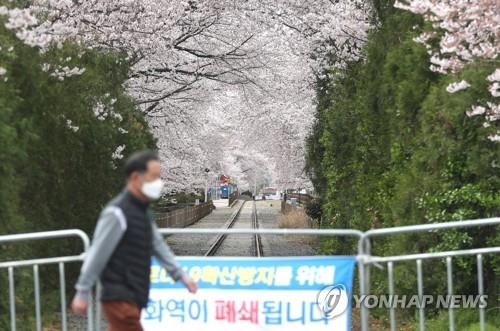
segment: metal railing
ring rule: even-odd
[[[40,279],[39,266],[44,265],[57,264],[59,272],[60,302],[61,316],[61,330],[67,331],[67,314],[65,264],[73,262],[82,262],[89,247],[89,239],[85,232],[77,229],[71,229],[67,230],[62,230],[20,234],[4,235],[0,236],[0,244],[28,241],[39,240],[74,237],[81,239],[83,246],[82,253],[78,255],[64,256],[24,260],[4,261],[0,262],[0,269],[8,269],[9,306],[10,324],[12,331],[17,330],[15,286],[15,269],[18,268],[31,266],[33,269],[33,281],[35,309],[35,319],[36,331],[42,331],[42,317],[40,287]],[[93,303],[91,299],[87,313],[87,317],[89,321],[93,320]],[[92,323],[88,323],[88,331],[92,331]]]
[[[453,280],[452,259],[461,256],[476,256],[477,266],[477,286],[479,295],[484,294],[483,265],[483,256],[487,254],[500,254],[500,247],[485,247],[462,250],[422,253],[401,254],[394,256],[371,256],[371,247],[373,239],[395,235],[442,231],[488,226],[500,226],[500,218],[496,218],[398,227],[371,230],[366,232],[350,229],[249,229],[234,228],[230,229],[208,228],[161,228],[160,233],[165,236],[170,234],[241,235],[256,234],[261,236],[268,235],[301,235],[347,237],[355,238],[358,242],[357,251],[352,254],[357,256],[359,289],[361,295],[368,295],[370,291],[370,266],[386,265],[389,295],[394,294],[394,264],[406,261],[416,261],[416,274],[418,286],[417,291],[419,297],[423,296],[424,281],[422,265],[424,261],[432,259],[442,259],[446,260],[447,286],[448,294],[453,294]],[[38,266],[42,264],[58,264],[60,280],[61,322],[62,330],[67,331],[66,297],[64,264],[70,262],[81,262],[89,245],[89,240],[86,234],[79,230],[61,230],[57,231],[0,236],[0,243],[74,236],[80,237],[83,242],[83,250],[80,255],[16,261],[0,262],[0,269],[8,268],[9,288],[9,303],[11,323],[11,330],[16,331],[15,291],[14,293],[14,268],[29,266],[33,266],[35,302],[36,330],[41,331],[40,287]],[[93,304],[91,301],[87,314],[88,321],[95,321],[87,324],[87,330],[91,331],[100,326],[100,306],[98,302],[95,319],[93,313]],[[366,331],[370,330],[369,317],[370,309],[363,303],[361,307],[361,330]],[[419,312],[419,324],[420,330],[425,330],[425,311],[420,307]],[[397,328],[394,308],[389,308],[391,331]],[[484,330],[485,324],[485,315],[484,308],[479,308],[479,316],[480,330]],[[453,309],[449,308],[449,330],[455,330],[455,325]],[[95,296],[99,297],[99,287]]]
[[[156,221],[159,227],[174,227],[176,228],[189,226],[207,215],[214,209],[213,203],[211,202],[201,203],[201,204],[178,209],[164,213],[160,212],[156,214]]]
[[[299,204],[307,203],[313,199],[314,199],[314,197],[308,194],[296,193],[288,193],[287,195],[287,199],[295,198]]]
[[[477,266],[477,294],[480,296],[484,295],[483,262],[484,254],[500,254],[500,247],[487,247],[459,250],[397,255],[393,256],[371,256],[372,239],[396,235],[423,233],[434,233],[440,231],[466,229],[489,226],[500,226],[500,216],[496,218],[469,220],[430,224],[426,224],[378,229],[370,230],[364,233],[357,247],[362,254],[358,260],[359,269],[364,275],[360,276],[360,295],[368,295],[370,291],[370,265],[386,264],[389,295],[394,295],[394,263],[408,261],[416,261],[417,294],[421,303],[424,293],[424,279],[422,266],[424,261],[434,259],[444,259],[446,263],[447,285],[447,295],[453,295],[453,276],[452,259],[461,256],[476,256]],[[361,304],[361,319],[363,331],[369,330],[369,310],[366,304]],[[420,331],[425,331],[425,314],[424,305],[420,304],[418,308],[418,322]],[[450,305],[448,309],[449,331],[456,331],[454,313],[454,308]],[[480,305],[478,316],[480,331],[485,331],[485,314],[484,307]],[[392,306],[389,310],[390,327],[392,331],[397,329],[395,310]]]

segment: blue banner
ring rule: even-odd
[[[142,313],[142,323],[146,331],[170,329],[178,331],[189,330],[233,330],[237,327],[238,331],[251,330],[350,330],[350,307],[355,257],[345,256],[315,256],[313,257],[270,257],[262,258],[230,257],[186,257],[177,259],[184,269],[198,284],[200,290],[195,294],[190,294],[180,282],[174,282],[165,269],[161,267],[156,259],[152,259],[150,299],[148,306]]]

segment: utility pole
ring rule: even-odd
[[[205,197],[204,201],[205,203],[208,202],[208,179],[205,179]]]
[[[210,171],[210,169],[206,168],[204,169],[206,170],[204,170],[206,174],[205,175],[205,199],[204,201],[205,203],[208,202],[208,174]]]
[[[215,178],[215,198],[217,201],[218,197],[218,191],[219,187],[218,186],[218,180],[219,182],[218,174]]]

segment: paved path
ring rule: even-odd
[[[315,250],[308,244],[312,241],[308,238],[295,238],[291,236],[266,235],[261,236],[264,256],[294,256],[315,255]],[[180,235],[174,234],[167,237],[167,242],[170,246],[176,255],[203,256],[210,246],[215,240],[216,236],[199,234],[193,235]],[[254,252],[251,235],[233,235],[227,237],[219,248],[216,255],[221,256],[253,256]],[[261,228],[279,228],[278,221],[280,214],[280,201],[270,200],[256,202],[257,211],[259,222]],[[238,207],[244,201],[240,200],[231,208],[218,208],[209,215],[187,228],[215,228],[224,227],[232,213],[236,211]],[[251,228],[252,201],[248,201],[242,209],[239,216],[234,225],[234,228]]]
[[[217,236],[215,235],[205,235],[201,234],[185,235],[174,234],[167,237],[167,242],[176,255],[203,256]],[[224,226],[230,217],[237,209],[238,205],[242,203],[242,201],[238,201],[232,208],[226,207],[218,207],[211,213],[194,224],[186,228],[219,228]]]

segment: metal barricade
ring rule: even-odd
[[[83,231],[76,229],[70,229],[68,230],[61,230],[20,234],[4,235],[0,236],[0,244],[47,239],[75,237],[81,239],[83,246],[82,254],[77,255],[43,258],[24,260],[19,260],[0,262],[0,270],[4,269],[8,269],[9,307],[10,323],[12,331],[17,329],[15,293],[15,269],[18,268],[31,266],[33,269],[33,281],[35,308],[36,331],[42,331],[42,316],[40,290],[39,271],[39,266],[44,265],[57,264],[59,272],[60,302],[61,310],[61,330],[67,331],[67,318],[65,266],[66,263],[77,262],[83,261],[85,254],[89,247],[89,238]],[[87,312],[87,318],[89,321],[93,320],[93,303],[91,299],[89,303],[89,308]],[[92,323],[88,323],[88,331],[93,331],[93,327]]]
[[[60,299],[61,305],[61,330],[66,331],[67,327],[66,298],[64,263],[73,262],[82,262],[89,245],[89,240],[87,235],[83,231],[74,229],[72,230],[64,230],[45,232],[0,236],[0,243],[16,241],[23,241],[37,239],[48,239],[75,236],[79,236],[85,245],[82,254],[74,256],[55,257],[31,260],[0,262],[0,269],[4,268],[8,268],[9,272],[9,304],[11,315],[11,330],[16,331],[14,279],[13,268],[23,266],[33,266],[34,270],[34,281],[36,308],[36,315],[37,331],[41,331],[41,321],[40,298],[38,278],[38,265],[43,264],[59,264],[61,295]],[[357,230],[345,229],[325,229],[321,230],[313,229],[210,229],[162,228],[158,230],[164,236],[171,234],[220,234],[243,235],[248,234],[271,235],[302,235],[325,236],[350,237],[361,240],[363,233]],[[100,306],[100,301],[96,303],[96,313],[94,317],[94,304],[92,299],[87,312],[87,321],[93,321],[87,324],[87,331],[100,330],[101,325]],[[100,297],[100,287],[98,286],[96,292],[96,298]],[[364,277],[361,273],[359,277]]]
[[[453,276],[452,259],[461,256],[476,256],[478,283],[478,295],[484,294],[483,271],[483,256],[487,254],[500,254],[500,247],[485,247],[471,249],[439,252],[403,254],[394,256],[371,256],[371,249],[372,241],[376,238],[386,237],[399,234],[410,234],[487,226],[500,226],[500,218],[485,219],[398,227],[371,230],[366,232],[353,229],[251,229],[233,228],[229,229],[193,228],[161,228],[160,233],[165,236],[172,234],[181,234],[185,235],[194,234],[216,235],[220,234],[237,235],[257,234],[262,235],[300,235],[346,237],[355,238],[358,242],[357,251],[353,253],[357,258],[359,288],[361,296],[370,294],[370,266],[382,264],[386,266],[389,295],[394,294],[394,264],[405,261],[415,261],[418,287],[417,292],[420,298],[423,294],[424,282],[422,264],[426,261],[432,259],[442,259],[446,261],[447,284],[448,294],[453,294]],[[0,262],[0,269],[8,269],[9,295],[9,307],[11,323],[11,330],[16,330],[16,312],[15,308],[14,273],[15,268],[33,266],[36,326],[37,331],[42,331],[41,320],[40,287],[39,280],[39,265],[46,264],[58,264],[60,281],[61,325],[63,331],[67,331],[66,294],[66,286],[64,268],[65,263],[82,261],[89,246],[88,236],[82,230],[65,230],[0,236],[0,244],[4,243],[43,239],[50,239],[68,237],[79,237],[83,243],[83,252],[79,255],[55,257],[37,259]],[[93,313],[94,305],[91,300],[87,314],[87,320],[92,322],[87,325],[87,331],[99,330],[101,318],[99,301],[97,305],[96,317]],[[369,308],[363,303],[361,309],[361,330],[366,331],[370,330],[369,319]],[[391,330],[397,330],[395,311],[391,308],[389,312]],[[419,322],[420,330],[425,330],[425,311],[420,307],[419,314]],[[484,331],[485,319],[484,308],[480,308],[479,313],[480,328]],[[449,330],[455,330],[453,309],[449,309]],[[96,297],[99,297],[100,288],[98,285]]]
[[[364,274],[360,279],[360,291],[362,296],[370,294],[370,265],[385,264],[387,268],[387,276],[389,296],[394,295],[394,264],[403,261],[416,261],[417,294],[421,303],[424,292],[424,279],[422,266],[425,261],[433,259],[442,259],[446,260],[447,288],[447,295],[453,295],[453,276],[452,259],[461,256],[476,256],[477,266],[477,291],[479,296],[484,295],[483,268],[483,256],[487,254],[500,254],[500,247],[485,247],[460,250],[398,255],[392,256],[371,256],[371,240],[376,238],[387,237],[392,235],[409,234],[473,228],[488,226],[500,226],[500,217],[495,218],[471,220],[397,227],[370,230],[364,233],[359,243],[359,249],[364,254],[358,258],[358,265]],[[369,310],[364,301],[361,307],[362,331],[369,331]],[[425,331],[425,316],[424,305],[420,304],[418,315],[419,331]],[[453,308],[448,307],[449,331],[455,331],[455,322]],[[485,329],[485,314],[484,307],[479,307],[478,319],[481,331]],[[392,331],[397,329],[394,306],[389,311],[390,327]]]
[[[266,235],[278,235],[282,236],[291,235],[301,235],[336,237],[350,237],[360,242],[363,240],[364,233],[358,230],[352,229],[270,229],[234,228],[174,228],[163,228],[158,230],[164,236],[175,234],[189,235],[192,234],[217,235],[223,234],[232,235],[243,235],[256,234],[261,236]],[[358,275],[360,283],[365,283],[365,276],[364,265],[358,264]],[[364,255],[363,246],[359,244],[356,252],[353,251],[353,255],[356,255],[358,259]]]

